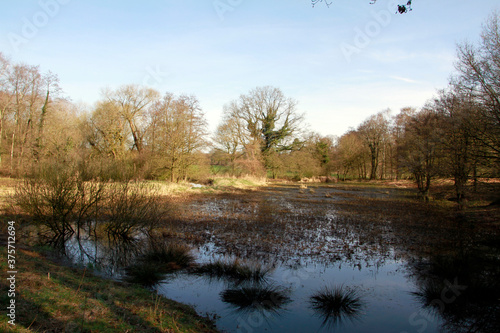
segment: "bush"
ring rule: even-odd
[[[116,236],[129,237],[136,231],[144,231],[148,233],[159,223],[165,212],[158,193],[158,188],[152,184],[144,182],[124,182],[122,183],[113,183],[109,185],[106,201],[106,230],[111,234]]]
[[[161,219],[165,210],[155,186],[144,182],[133,182],[113,183],[103,182],[99,178],[87,180],[72,165],[64,164],[43,165],[16,188],[15,199],[18,206],[32,217],[35,224],[47,228],[51,234],[50,243],[63,241],[76,231],[78,235],[81,228],[86,225],[102,223],[106,231],[113,236],[131,237],[134,232],[139,231],[149,232]]]
[[[99,203],[103,198],[105,190],[105,184],[100,182],[84,182],[82,178],[78,173],[74,173],[72,168],[68,166],[49,165],[39,170],[16,187],[15,200],[18,206],[32,217],[36,225],[46,226],[53,234],[53,241],[65,238],[75,232],[75,226],[78,230],[84,222],[99,214]]]

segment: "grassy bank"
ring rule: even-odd
[[[10,301],[8,294],[9,287],[5,278],[0,279],[0,302],[3,308],[0,323],[0,331],[5,332],[172,332],[218,332],[209,320],[198,316],[191,307],[164,298],[143,288],[94,277],[89,272],[61,266],[53,262],[37,252],[27,249],[18,249],[16,255],[16,295],[15,299],[16,309],[15,327],[8,323],[9,318],[5,314],[5,307]],[[3,277],[8,272],[6,253],[2,250],[0,256],[0,265]]]

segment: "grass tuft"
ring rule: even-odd
[[[310,297],[310,304],[312,309],[313,309],[324,319],[323,324],[327,324],[333,326],[340,324],[347,319],[351,320],[358,319],[360,314],[360,310],[364,307],[364,303],[361,299],[357,291],[340,285],[340,286],[325,287],[314,294]]]
[[[219,279],[226,278],[240,282],[249,281],[256,282],[260,282],[264,281],[271,270],[270,268],[257,264],[243,264],[237,259],[230,261],[224,261],[220,260],[198,266],[194,271],[195,273],[205,275],[211,278],[215,278]]]
[[[152,242],[148,251],[142,256],[142,261],[161,266],[165,269],[175,270],[176,269],[180,269],[188,267],[194,263],[194,257],[191,253],[191,249],[185,245],[172,243],[160,242]]]
[[[138,284],[147,287],[153,287],[165,278],[165,273],[162,272],[157,265],[151,263],[145,262],[147,263],[137,263],[126,268],[125,270],[127,275],[124,280],[130,283]]]
[[[286,290],[278,286],[268,285],[263,287],[255,286],[244,287],[233,289],[228,289],[222,292],[221,293],[221,298],[223,302],[228,303],[236,307],[237,311],[252,310],[256,310],[272,312],[276,312],[283,307],[283,306],[291,301],[290,297],[288,295]]]
[[[135,264],[130,266],[125,269],[127,275],[125,279],[127,282],[140,284],[147,287],[151,287],[157,284],[165,278],[166,274],[188,267],[194,263],[194,256],[190,253],[191,249],[184,245],[161,242],[152,242],[148,251],[138,259]]]

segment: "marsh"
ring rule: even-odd
[[[255,190],[201,195],[185,197],[173,205],[170,217],[154,233],[157,241],[187,245],[195,262],[161,276],[151,287],[164,296],[194,306],[198,313],[214,318],[219,329],[230,332],[313,332],[322,331],[363,332],[383,331],[388,332],[454,332],[475,329],[482,332],[496,331],[499,326],[500,267],[497,225],[482,216],[496,214],[496,210],[477,208],[467,215],[459,211],[418,200],[411,189],[388,186],[361,186],[313,184],[306,190],[295,184],[279,184]],[[106,247],[102,245],[101,255],[87,257],[84,261],[106,261],[109,272],[118,279],[126,278],[125,266],[132,264],[137,256],[131,256],[129,262],[113,259],[117,269],[109,270]],[[145,237],[130,248],[144,249]],[[238,278],[237,272],[245,272],[246,276],[259,278]],[[69,253],[79,253],[76,246]],[[325,304],[318,303],[318,299],[326,300]]]

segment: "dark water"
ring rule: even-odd
[[[183,233],[197,235],[193,253],[198,264],[238,257],[249,262],[256,262],[273,267],[267,278],[260,282],[240,283],[229,280],[209,278],[183,271],[169,275],[153,288],[166,297],[191,305],[201,314],[214,318],[218,329],[228,332],[473,332],[498,332],[500,307],[499,268],[500,256],[489,252],[496,245],[483,246],[478,253],[470,243],[457,251],[455,247],[420,253],[414,243],[411,252],[409,241],[393,242],[409,232],[397,233],[392,221],[381,216],[377,225],[359,223],[360,215],[340,216],[341,202],[347,204],[361,197],[375,199],[401,195],[391,190],[359,190],[353,191],[323,187],[300,189],[296,187],[277,187],[269,189],[252,200],[237,198],[209,198],[191,203],[184,208],[188,219],[196,220],[192,226],[178,226]],[[123,277],[123,268],[132,263],[144,245],[145,238],[123,243],[109,240],[98,242],[73,240],[67,243],[67,252],[77,261],[95,269],[103,275],[119,279]],[[361,306],[351,313],[327,315],[312,306],[311,296],[326,287],[338,287],[345,291],[354,290]],[[270,289],[276,291],[278,299],[263,300],[257,296]],[[418,229],[418,234],[425,239],[427,229]],[[445,233],[442,238],[447,239],[452,237]]]
[[[417,288],[407,276],[402,262],[390,261],[379,267],[353,267],[339,263],[328,265],[313,264],[291,268],[282,266],[276,268],[268,282],[285,288],[289,294],[291,301],[279,308],[270,310],[259,308],[240,309],[235,305],[225,302],[221,296],[224,291],[236,287],[222,281],[210,281],[203,277],[181,274],[160,284],[157,288],[158,292],[168,297],[185,303],[194,305],[198,313],[217,314],[217,325],[220,329],[230,332],[325,332],[329,331],[354,332],[421,332],[425,326],[425,332],[437,332],[440,324],[440,319],[424,310],[419,302],[412,294]],[[311,308],[309,299],[312,294],[323,286],[333,285],[338,284],[358,290],[364,305],[356,317],[329,323],[329,318],[325,318]]]

